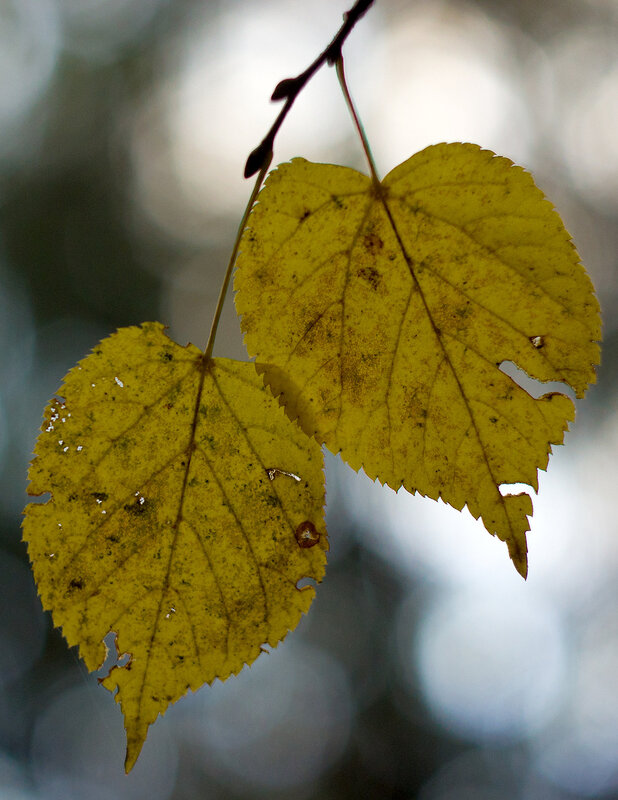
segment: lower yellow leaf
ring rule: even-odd
[[[297,588],[302,578],[322,579],[328,546],[323,517],[324,493],[323,457],[320,448],[287,418],[250,363],[208,359],[194,346],[181,347],[167,338],[160,323],[118,330],[68,373],[58,397],[48,405],[29,474],[31,495],[52,494],[47,503],[32,503],[25,508],[24,534],[42,602],[71,645],[76,645],[90,671],[99,668],[105,659],[104,636],[116,631],[118,651],[130,655],[127,665],[114,667],[103,682],[121,704],[127,733],[127,772],[135,763],[152,722],[190,688],[236,673],[259,655],[261,644],[276,645],[307,611],[315,594],[313,587]]]

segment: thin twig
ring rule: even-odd
[[[267,159],[261,168],[239,226],[237,234],[226,272],[220,292],[208,340],[204,353],[204,362],[206,362],[211,358],[218,325],[222,311],[227,291],[237,256],[243,233],[253,206],[269,168],[273,154]]]
[[[273,101],[285,99],[285,103],[267,135],[248,157],[245,168],[244,177],[249,178],[263,168],[264,164],[272,159],[274,142],[275,137],[298,95],[306,84],[325,62],[331,65],[336,64],[340,58],[343,44],[358,21],[373,4],[374,0],[357,0],[354,6],[344,14],[344,22],[337,34],[326,48],[305,71],[294,78],[285,79],[276,86],[271,97]]]

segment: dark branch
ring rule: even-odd
[[[326,48],[305,71],[294,78],[288,78],[281,81],[275,88],[271,97],[272,101],[285,100],[283,107],[269,131],[258,147],[254,149],[247,159],[243,177],[248,178],[257,173],[272,157],[274,140],[284,120],[298,95],[306,84],[321,67],[325,62],[332,66],[340,58],[343,44],[358,21],[366,12],[375,0],[357,0],[353,8],[344,14],[344,22],[337,34]]]

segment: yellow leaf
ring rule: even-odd
[[[92,671],[100,667],[106,656],[103,637],[115,630],[119,652],[131,654],[127,666],[113,668],[103,682],[121,704],[127,732],[127,771],[135,764],[150,724],[186,691],[236,672],[259,656],[261,644],[275,645],[295,626],[312,601],[315,589],[296,587],[304,577],[322,580],[328,547],[323,520],[324,488],[323,460],[320,448],[286,417],[251,364],[221,359],[208,360],[191,344],[184,349],[166,337],[159,323],[122,329],[104,341],[68,374],[57,398],[47,408],[29,474],[31,495],[52,494],[49,502],[27,505],[23,529],[43,605]]]
[[[520,574],[527,574],[526,533],[533,504],[527,494],[502,496],[500,484],[523,482],[537,489],[537,468],[546,468],[552,443],[559,443],[574,412],[572,401],[557,392],[535,400],[498,368],[503,361],[512,361],[536,380],[566,382],[581,397],[594,376],[599,357],[600,319],[591,283],[556,212],[524,170],[472,144],[442,144],[425,149],[394,169],[379,186],[355,170],[296,159],[271,173],[245,230],[236,276],[237,304],[249,353],[268,365],[261,367],[268,384],[304,430],[372,478],[444,501],[461,510],[463,504],[506,544]]]

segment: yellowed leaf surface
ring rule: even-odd
[[[303,429],[358,469],[398,490],[399,486],[468,510],[506,543],[517,570],[527,574],[526,530],[533,505],[528,494],[502,496],[499,486],[520,481],[537,489],[537,469],[546,467],[551,444],[560,443],[574,412],[572,400],[557,392],[534,399],[498,368],[503,361],[512,361],[534,379],[566,382],[581,397],[594,378],[600,335],[599,308],[589,279],[556,212],[524,170],[472,144],[445,144],[429,147],[394,169],[378,187],[355,170],[296,159],[271,173],[250,218],[241,247],[235,285],[247,350],[265,364],[265,379]]]
[[[324,490],[323,460],[320,448],[286,417],[251,364],[215,358],[207,362],[195,346],[180,347],[165,335],[161,324],[125,328],[106,339],[67,375],[59,395],[47,408],[29,474],[31,495],[51,493],[49,502],[27,505],[23,529],[43,605],[91,670],[99,669],[106,655],[103,637],[115,630],[119,652],[131,654],[127,666],[113,668],[103,682],[121,704],[127,732],[127,771],[134,764],[152,721],[186,691],[236,672],[259,656],[261,644],[276,645],[306,612],[314,596],[313,587],[296,588],[302,578],[322,579],[328,547],[323,518]]]

